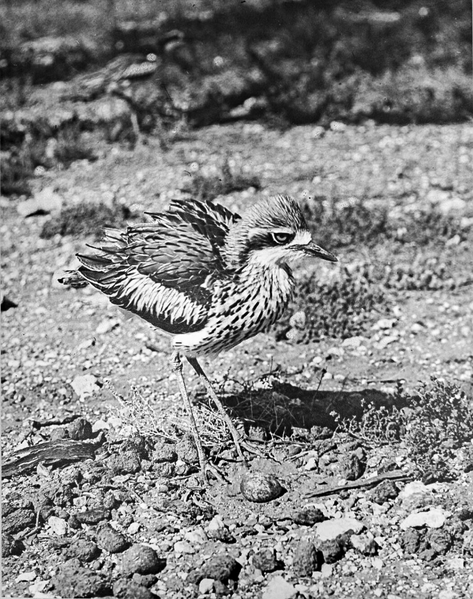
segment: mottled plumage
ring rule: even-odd
[[[336,262],[335,256],[314,243],[300,208],[291,197],[278,196],[256,203],[242,217],[215,203],[190,200],[172,202],[167,212],[151,214],[153,222],[131,227],[124,231],[108,229],[96,254],[77,256],[82,264],[78,272],[83,279],[107,295],[114,304],[141,317],[171,336],[175,353],[176,369],[180,375],[180,354],[184,355],[204,381],[219,410],[224,411],[195,357],[202,355],[211,355],[230,348],[266,329],[281,316],[293,293],[294,285],[290,262],[308,255]],[[241,456],[238,434],[225,413],[226,420]],[[180,380],[180,390],[190,410],[190,404],[185,394],[184,382]],[[199,455],[202,467],[206,467],[201,445]],[[201,443],[195,430],[196,444]]]

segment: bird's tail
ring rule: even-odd
[[[82,288],[88,286],[88,281],[83,277],[79,271],[75,270],[66,271],[63,277],[58,278],[59,283],[69,287],[76,288]]]

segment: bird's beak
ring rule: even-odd
[[[302,247],[303,251],[307,254],[327,261],[334,262],[338,262],[338,258],[332,253],[319,246],[312,241]]]

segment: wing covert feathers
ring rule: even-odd
[[[190,200],[181,202],[173,201],[168,212],[150,214],[154,222],[130,227],[125,231],[106,229],[101,243],[93,255],[78,255],[81,265],[79,272],[86,281],[107,295],[113,303],[140,316],[154,325],[171,334],[197,331],[204,327],[212,297],[211,286],[220,276],[224,276],[225,266],[221,251],[230,226],[240,218],[218,204]]]

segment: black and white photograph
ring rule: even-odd
[[[2,596],[9,599],[468,599],[473,597],[473,80],[471,0],[0,0],[0,65],[2,506],[1,510]]]

